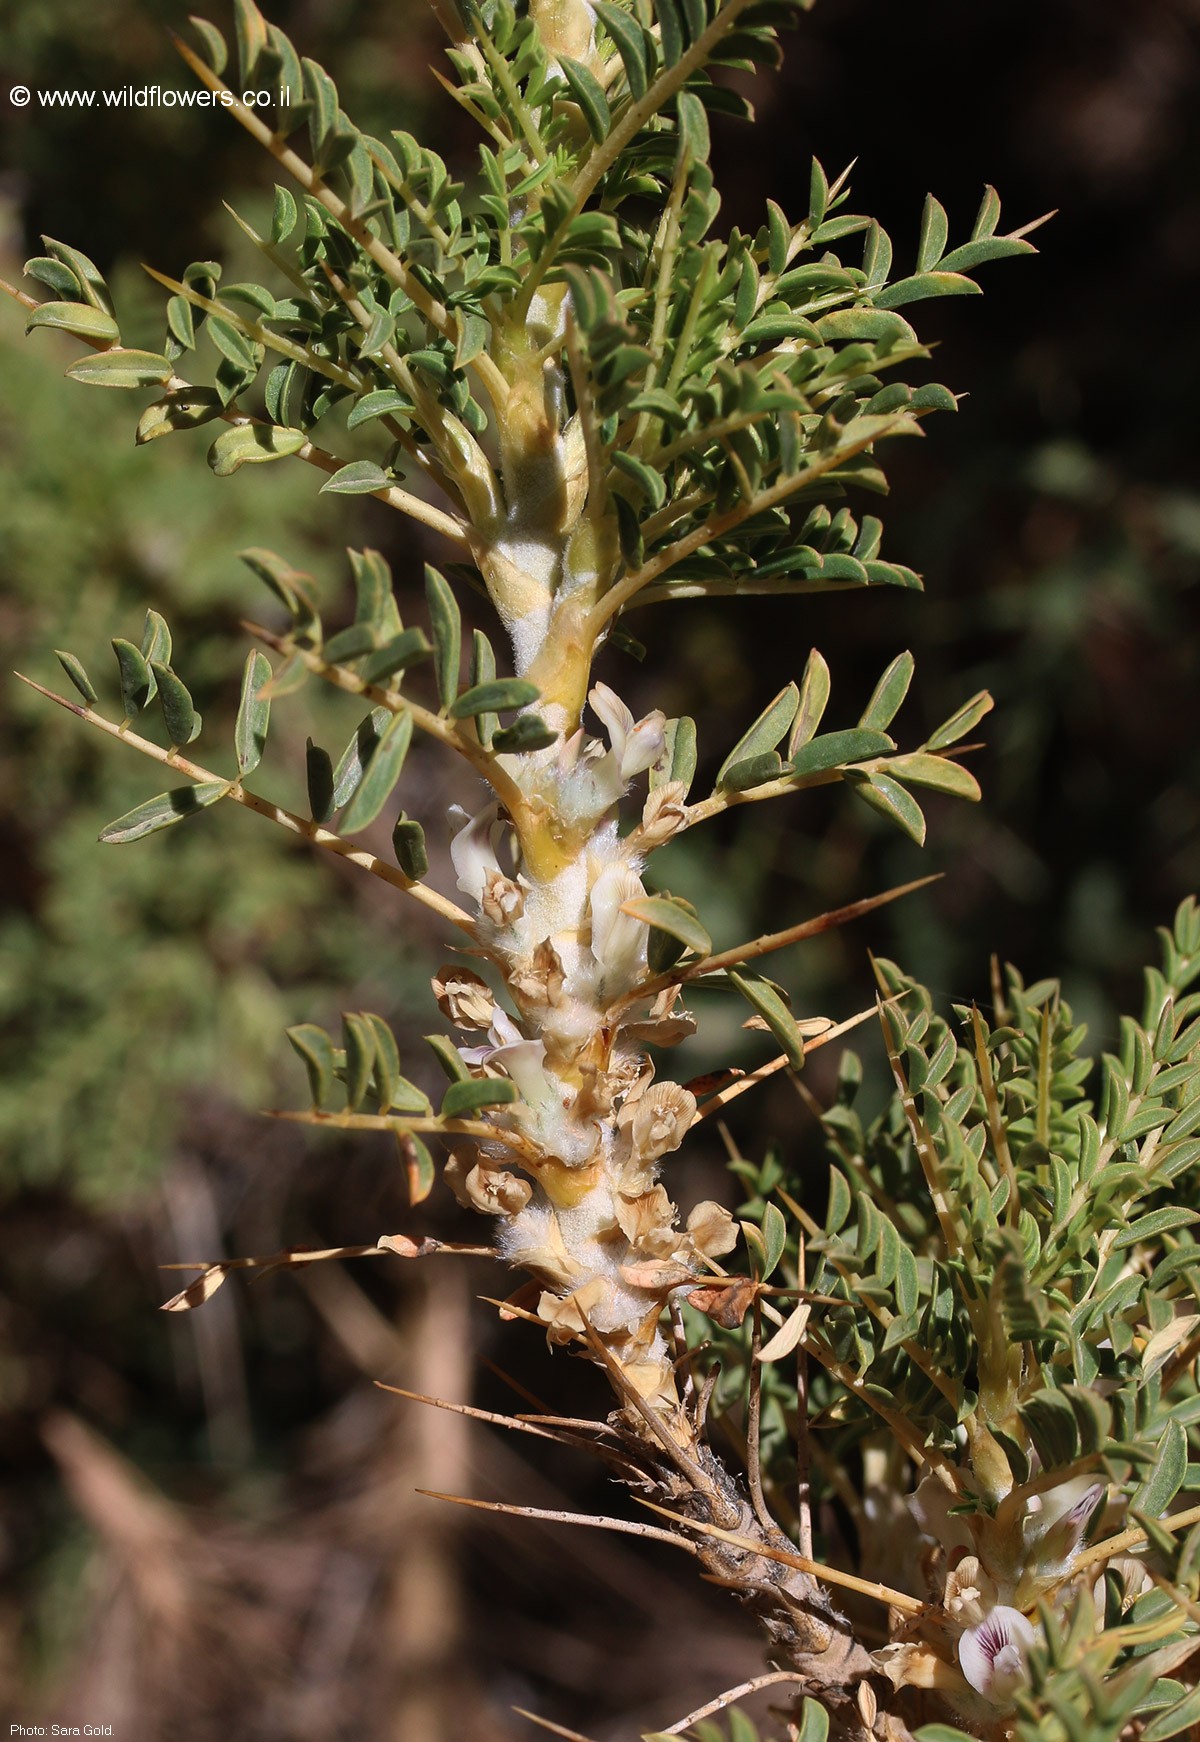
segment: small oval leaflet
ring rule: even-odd
[[[170,667],[156,660],[151,660],[151,669],[155,679],[164,720],[173,748],[179,748],[193,741],[201,729],[201,721],[186,687]]]
[[[367,762],[364,773],[340,820],[340,826],[346,833],[353,833],[366,827],[378,816],[400,777],[412,737],[413,726],[411,713],[404,711],[393,716]]]
[[[308,1075],[313,1108],[322,1108],[330,1099],[333,1093],[335,1061],[332,1043],[327,1033],[316,1024],[306,1023],[286,1029],[286,1037],[303,1062]]]
[[[882,675],[859,722],[861,728],[886,730],[905,699],[914,673],[915,663],[912,653],[905,650],[893,660]]]
[[[141,651],[124,638],[114,638],[112,646],[118,661],[122,705],[126,718],[133,718],[145,707],[155,691],[156,681]]]
[[[425,589],[435,656],[435,671],[440,704],[445,707],[451,705],[457,691],[461,661],[461,642],[462,634],[461,615],[453,590],[439,571],[428,565],[425,569]]]
[[[449,711],[452,718],[458,719],[527,706],[538,700],[540,695],[538,687],[525,678],[507,678],[477,683],[457,698],[451,705]]]
[[[27,333],[35,328],[44,327],[66,331],[85,339],[106,344],[115,344],[119,339],[119,329],[115,320],[104,311],[84,303],[61,301],[48,301],[39,305],[32,313],[26,327]]]
[[[712,953],[711,938],[699,920],[678,901],[662,896],[644,896],[622,903],[621,912],[673,937],[702,958]]]
[[[373,1027],[363,1015],[343,1013],[343,1039],[345,1062],[341,1075],[346,1089],[347,1105],[356,1110],[365,1098],[376,1060],[376,1039]]]
[[[427,1198],[434,1185],[436,1177],[434,1160],[428,1148],[414,1132],[396,1131],[396,1137],[401,1160],[405,1168],[409,1193],[410,1203],[415,1206]]]
[[[924,845],[926,826],[924,815],[919,805],[909,792],[887,773],[875,771],[866,778],[853,781],[853,789],[856,795],[891,821],[919,845]]]
[[[103,844],[126,844],[173,825],[209,806],[225,796],[230,788],[230,782],[215,781],[192,784],[160,795],[136,807],[105,827],[97,838]]]
[[[488,1107],[511,1104],[519,1098],[516,1084],[507,1078],[489,1078],[481,1079],[467,1078],[450,1084],[445,1093],[440,1110],[440,1116],[446,1119],[462,1118]]]
[[[972,730],[994,705],[992,696],[986,691],[982,691],[968,701],[933,733],[923,748],[928,751],[940,750],[959,740]]]
[[[717,787],[724,785],[729,772],[741,762],[774,751],[793,723],[800,703],[800,692],[794,682],[788,684],[767,706],[733,747],[721,765],[716,782]]]
[[[793,1070],[799,1070],[804,1064],[804,1042],[797,1022],[781,996],[764,979],[751,977],[729,970],[728,979],[767,1025],[783,1049]]]
[[[270,713],[270,699],[261,694],[273,674],[270,663],[262,651],[254,650],[248,655],[244,671],[241,695],[235,728],[235,745],[240,773],[244,776],[258,767],[266,744]]]
[[[392,838],[393,850],[400,869],[411,880],[418,881],[426,875],[429,865],[424,831],[421,824],[402,813],[394,827]]]
[[[447,1078],[451,1083],[471,1080],[469,1068],[451,1039],[446,1035],[430,1034],[423,1036]]]
[[[242,465],[269,463],[298,453],[308,443],[304,431],[269,425],[236,425],[217,437],[209,449],[208,464],[216,476],[224,477],[234,474]]]
[[[67,377],[85,384],[125,389],[164,384],[173,376],[173,366],[165,356],[132,349],[110,349],[78,360],[66,370]]]
[[[835,768],[880,756],[895,749],[895,742],[885,732],[858,728],[824,734],[813,739],[793,756],[790,770],[795,777],[830,771]]]
[[[350,463],[336,471],[321,488],[321,493],[366,494],[389,488],[392,481],[387,472],[373,462],[364,460]]]
[[[88,705],[95,704],[99,698],[85,669],[76,656],[64,650],[55,649],[55,654],[72,684]]]
[[[375,647],[375,634],[370,624],[361,622],[353,624],[329,637],[321,648],[322,657],[328,665],[358,659],[371,652]]]
[[[364,770],[379,741],[388,722],[392,717],[390,709],[380,706],[372,710],[359,724],[335,768],[333,794],[333,808],[337,809],[346,804],[362,779]]]
[[[334,777],[332,761],[327,752],[308,737],[306,741],[306,779],[310,813],[313,821],[319,824],[326,823],[334,811]]]
[[[427,658],[433,650],[423,630],[418,627],[410,627],[394,636],[365,662],[359,673],[366,683],[377,684]]]
[[[889,760],[889,772],[903,782],[945,792],[971,801],[978,801],[982,796],[978,782],[968,769],[957,763],[944,757],[919,752]]]
[[[558,740],[559,734],[536,714],[525,714],[518,717],[511,726],[495,733],[492,744],[492,749],[502,753],[519,753],[547,748]]]

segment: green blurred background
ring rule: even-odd
[[[559,1406],[604,1407],[593,1377],[478,1301],[506,1284],[487,1263],[417,1275],[378,1261],[229,1286],[200,1314],[160,1317],[161,1263],[459,1225],[439,1197],[413,1217],[388,1145],[316,1143],[256,1115],[300,1092],[283,1026],[367,1007],[389,1015],[416,1062],[441,937],[388,890],[303,856],[249,815],[217,813],[141,846],[98,848],[98,827],[156,789],[154,773],[5,679],[0,694],[0,1463],[0,1712],[25,1722],[112,1723],[117,1738],[503,1742],[535,1733],[511,1709],[528,1705],[605,1741],[666,1722],[756,1667],[757,1649],[719,1598],[622,1540],[495,1520],[482,1527],[414,1494],[419,1485],[546,1505],[612,1506],[595,1471],[376,1391],[373,1378],[504,1409],[514,1400],[492,1360]],[[895,956],[946,999],[987,998],[993,950],[1037,976],[1058,971],[1099,1046],[1110,1044],[1159,922],[1200,882],[1197,588],[1200,514],[1191,398],[1200,375],[1200,9],[1195,0],[822,1],[789,43],[784,74],[755,90],[759,127],[717,132],[716,165],[727,221],[756,226],[766,196],[798,208],[814,151],[832,173],[857,156],[852,207],[878,215],[909,259],[927,188],[966,232],[985,180],[997,184],[1011,225],[1059,207],[1036,259],[991,269],[984,299],[926,305],[921,330],[939,342],[930,373],[971,397],[893,457],[888,549],[926,576],[927,594],[654,608],[632,624],[650,648],[644,667],[612,653],[601,674],[633,704],[695,713],[710,773],[757,708],[820,646],[835,673],[830,725],[850,724],[887,659],[911,646],[918,676],[900,727],[914,743],[977,687],[992,688],[982,810],[935,802],[923,855],[836,792],[742,811],[669,867],[724,942],[936,868],[935,888],[780,964],[801,1009],[845,1015],[869,999],[868,946]],[[23,333],[19,309],[0,309],[0,620],[12,664],[53,685],[63,644],[101,671],[112,634],[136,637],[151,604],[176,628],[210,742],[228,735],[243,650],[238,618],[263,606],[234,552],[265,543],[317,574],[332,616],[346,583],[345,544],[379,544],[407,593],[436,549],[372,502],[349,510],[285,467],[214,480],[197,436],[133,448],[131,400],[61,380],[74,348]],[[0,16],[0,275],[13,279],[44,231],[91,253],[149,338],[156,305],[138,261],[176,273],[190,258],[239,256],[222,197],[252,216],[270,194],[269,168],[227,118],[154,108],[65,113],[10,105],[9,84],[90,89],[180,81],[165,31],[186,21],[172,0],[52,0]],[[297,0],[270,15],[336,76],[347,108],[372,131],[405,125],[467,171],[474,147],[429,72],[441,53],[433,18],[413,1]],[[340,740],[354,716],[309,692],[278,706],[265,786],[293,800],[305,733]],[[436,821],[457,777],[430,757],[415,760],[405,800],[446,865]],[[799,1145],[794,1097],[780,1087],[732,1122],[751,1154],[777,1129]],[[753,1045],[720,1009],[678,1070],[689,1075]],[[673,1173],[681,1199],[723,1187],[703,1151]]]

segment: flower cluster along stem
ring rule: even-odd
[[[286,291],[222,282],[214,261],[151,277],[169,296],[162,353],[127,347],[95,264],[52,239],[27,268],[53,295],[10,291],[30,321],[80,339],[73,382],[152,392],[139,443],[212,423],[214,475],[298,457],[342,496],[370,495],[412,522],[399,559],[418,571],[436,539],[417,611],[380,550],[351,551],[355,619],[327,634],[312,578],[260,546],[242,554],[291,619],[285,631],[244,620],[250,649],[233,734],[238,775],[226,779],[186,752],[204,727],[186,686],[188,655],[152,608],[141,641],[114,640],[123,719],[110,719],[80,658],[57,652],[84,705],[24,680],[59,707],[185,781],[107,825],[102,841],[130,843],[227,798],[403,892],[452,931],[430,989],[441,1019],[425,1038],[446,1080],[439,1103],[401,1069],[402,1038],[381,1014],[345,1011],[340,1041],[309,1021],[287,1031],[308,1075],[309,1101],[266,1116],[326,1133],[387,1133],[398,1148],[416,1228],[354,1246],[203,1262],[165,1310],[200,1307],[231,1273],[347,1258],[493,1254],[521,1283],[496,1309],[605,1376],[604,1420],[499,1413],[444,1403],[470,1419],[591,1451],[655,1517],[654,1524],[438,1495],[483,1510],[610,1530],[679,1549],[762,1625],[774,1668],[701,1705],[671,1736],[758,1690],[789,1685],[789,1734],[838,1736],[911,1742],[913,1723],[950,1716],[994,1742],[1015,1738],[1050,1641],[1054,1673],[1113,1666],[1111,1578],[1135,1601],[1145,1559],[1200,1516],[1169,1510],[1189,1471],[1187,1430],[1169,1412],[1200,1351],[1187,1259],[1196,1212],[1163,1201],[1192,1155],[1200,1048],[1188,985],[1200,965],[1200,908],[1181,906],[1141,1025],[1127,1026],[1094,1114],[1080,1038],[1051,983],[996,982],[994,1027],[974,1005],[957,1029],[895,964],[873,960],[882,996],[865,1011],[849,965],[828,1016],[795,1003],[768,960],[925,889],[925,876],[861,899],[840,888],[824,913],[729,942],[705,822],[823,786],[924,846],[927,798],[980,798],[966,755],[992,698],[981,690],[913,748],[905,707],[916,661],[899,650],[851,721],[819,649],[729,744],[718,743],[724,694],[696,721],[656,705],[652,668],[624,697],[615,653],[669,657],[670,614],[686,599],[769,597],[807,647],[804,595],[921,588],[883,539],[884,447],[959,397],[910,369],[933,355],[909,319],[921,300],[976,291],[976,268],[1033,250],[988,188],[969,238],[951,246],[949,214],[929,195],[909,276],[893,276],[891,241],[814,162],[796,220],[772,200],[753,231],[724,225],[710,159],[710,118],[742,103],[726,73],[776,56],[782,8],[749,0],[435,0],[454,77],[436,76],[482,133],[478,169],[463,180],[407,131],[364,135],[341,109],[334,82],[246,0],[235,0],[239,84],[280,83],[275,128],[225,83],[228,48],[216,27],[195,20],[209,61],[177,41],[188,68],[284,173],[264,234],[234,218]],[[346,698],[359,717],[341,759],[307,742],[308,820],[246,785],[266,755],[271,712],[310,675]],[[814,1116],[818,1143],[744,1146],[724,1116],[770,1080]],[[760,1054],[698,1061],[685,1049],[715,992],[733,1003]],[[884,1110],[863,1115],[857,1058],[828,1052],[879,1015],[891,1074]],[[741,1208],[696,1196],[678,1153],[718,1130]],[[487,1236],[458,1246],[418,1230],[438,1173]],[[455,805],[434,777],[403,785],[420,757],[459,761]],[[659,604],[647,650],[626,632],[628,611]],[[131,729],[154,701],[172,749]],[[1084,1575],[1100,1562],[1109,1581],[1104,1627]],[[1192,1600],[1184,1568],[1145,1576]],[[358,844],[389,828],[394,864]],[[1118,1708],[1123,1735],[1143,1723],[1137,1703]],[[1164,1687],[1183,1659],[1145,1663]]]

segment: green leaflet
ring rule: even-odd
[[[79,337],[105,344],[119,343],[119,328],[111,315],[86,303],[49,301],[42,304],[31,313],[26,328],[26,332],[42,327],[65,331]]]
[[[171,743],[176,749],[194,741],[201,728],[201,719],[194,707],[190,693],[175,673],[166,665],[155,660],[150,662],[151,670],[157,682],[157,689],[164,720]]]
[[[356,595],[355,623],[369,625],[374,632],[377,644],[400,633],[402,627],[393,589],[393,580],[390,567],[379,552],[370,548],[360,551],[351,550],[349,554]]]
[[[589,69],[566,55],[559,55],[558,64],[573,99],[580,108],[594,139],[599,142],[604,140],[611,124],[610,110],[603,88]]]
[[[918,803],[906,789],[889,774],[882,771],[872,771],[866,778],[852,781],[852,789],[856,795],[898,827],[919,845],[924,845],[926,829],[925,818]]]
[[[398,864],[404,875],[414,881],[419,881],[427,874],[429,864],[424,831],[420,823],[402,813],[394,826],[392,838],[393,850]]]
[[[794,761],[798,752],[812,740],[819,726],[829,699],[831,683],[829,668],[822,655],[814,648],[810,652],[802,679],[796,715],[788,741],[788,756]]]
[[[1166,1424],[1154,1464],[1130,1499],[1130,1510],[1156,1519],[1162,1517],[1182,1485],[1186,1476],[1188,1459],[1186,1430],[1179,1421],[1172,1419]]]
[[[382,646],[363,663],[360,674],[365,683],[379,684],[401,671],[429,657],[433,650],[423,630],[415,627],[402,631]]]
[[[662,896],[645,896],[623,903],[621,911],[653,928],[670,936],[701,957],[707,957],[712,951],[711,938],[692,910],[678,900]]]
[[[982,796],[978,782],[968,769],[946,758],[921,752],[889,758],[888,772],[902,782],[926,787],[977,802]]]
[[[66,370],[68,377],[84,384],[126,389],[163,384],[169,381],[173,373],[173,366],[164,356],[137,350],[112,349],[79,359]]]
[[[859,722],[860,727],[885,731],[903,703],[911,683],[915,664],[912,654],[906,651],[896,657],[882,675]]]
[[[492,740],[492,748],[499,753],[521,753],[547,748],[558,741],[559,734],[535,714],[525,714],[518,717],[512,725],[495,733]]]
[[[439,699],[443,707],[449,707],[457,693],[461,661],[462,619],[453,590],[439,571],[427,565],[425,569],[425,590],[433,640],[435,668]]]
[[[331,757],[309,737],[306,741],[306,780],[310,814],[314,822],[322,824],[327,822],[335,810],[334,797],[334,775]]]
[[[762,712],[729,752],[718,773],[716,784],[718,788],[726,784],[726,777],[737,764],[775,750],[793,724],[800,701],[800,692],[794,683],[789,683]]]
[[[272,675],[271,663],[261,651],[255,650],[248,655],[244,670],[239,706],[235,726],[235,746],[240,774],[244,776],[254,771],[260,763],[267,739],[270,714],[270,699],[263,692]]]
[[[88,706],[97,703],[98,695],[84,667],[75,655],[63,650],[55,649],[55,654],[71,682]]]
[[[394,717],[388,708],[380,706],[372,710],[360,723],[336,766],[334,774],[332,803],[335,810],[348,802],[363,777],[363,773],[388,723]]]
[[[540,692],[537,686],[524,678],[491,679],[474,684],[450,705],[449,712],[452,718],[460,719],[524,707],[538,700]]]
[[[135,717],[153,696],[156,686],[156,681],[141,651],[124,638],[115,638],[111,644],[118,661],[122,708],[127,719]]]
[[[470,1070],[452,1041],[447,1036],[431,1034],[424,1037],[443,1071],[450,1083],[465,1082],[471,1080]]]
[[[365,1016],[343,1012],[343,1046],[345,1062],[341,1073],[346,1092],[347,1106],[352,1109],[358,1109],[364,1101],[376,1063],[377,1043],[374,1027]]]
[[[382,468],[370,461],[358,461],[345,465],[333,474],[321,488],[321,493],[364,494],[373,493],[390,487],[392,480]]]
[[[984,690],[962,706],[931,736],[923,748],[930,751],[939,751],[967,735],[993,707],[993,698]]]
[[[321,654],[327,664],[335,664],[353,661],[371,652],[376,646],[376,634],[369,623],[355,623],[329,637],[322,645]]]
[[[413,726],[411,713],[404,711],[393,715],[370,755],[361,778],[340,819],[340,830],[346,833],[355,833],[374,821],[390,797],[400,777],[412,738]]]
[[[229,792],[229,782],[207,782],[193,784],[158,796],[136,807],[102,829],[98,838],[104,844],[125,844],[170,827],[216,802]]]
[[[307,437],[303,431],[267,425],[236,425],[226,430],[213,441],[208,453],[208,463],[214,474],[221,477],[230,476],[246,464],[263,464],[294,455],[307,445]]]
[[[331,1040],[324,1030],[313,1024],[306,1023],[287,1029],[286,1034],[288,1040],[303,1062],[308,1076],[312,1106],[317,1109],[327,1106],[333,1095],[335,1064],[334,1051]]]
[[[884,732],[859,728],[820,735],[800,748],[790,761],[791,773],[796,776],[808,776],[882,756],[895,749],[895,742]]]
[[[466,1078],[451,1083],[446,1090],[439,1112],[442,1118],[449,1119],[465,1118],[485,1108],[511,1104],[519,1098],[516,1084],[507,1078],[490,1078],[480,1079]]]
[[[757,1014],[761,1016],[782,1047],[792,1069],[799,1070],[804,1064],[804,1043],[795,1019],[779,993],[763,979],[729,970],[728,979]]]

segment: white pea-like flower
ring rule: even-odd
[[[608,685],[597,682],[589,693],[588,698],[592,708],[607,729],[615,773],[622,789],[638,774],[650,768],[662,755],[665,743],[666,720],[661,710],[655,710],[636,723],[632,712]]]
[[[960,1667],[969,1684],[991,1704],[1001,1708],[1010,1706],[1018,1690],[1028,1679],[1028,1652],[1037,1639],[1037,1629],[1022,1612],[1006,1605],[996,1604],[979,1624],[964,1631],[959,1640],[958,1653]]]
[[[617,862],[604,869],[592,887],[590,902],[592,954],[605,972],[605,978],[612,989],[633,983],[645,967],[648,929],[645,923],[621,912],[622,904],[646,894],[640,879],[628,864]]]

